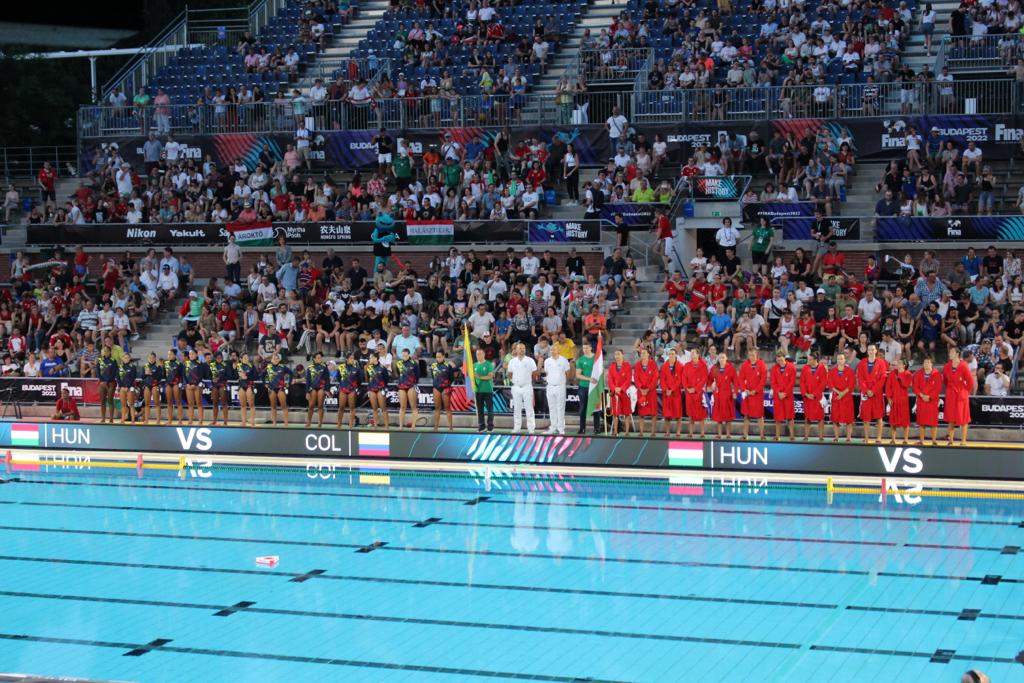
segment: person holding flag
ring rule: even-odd
[[[584,434],[586,430],[587,419],[592,412],[588,412],[590,407],[589,397],[593,378],[593,368],[595,360],[592,346],[588,341],[584,341],[582,347],[582,354],[575,361],[575,374],[578,386],[579,410],[579,427],[578,434]],[[595,432],[598,431],[598,420],[595,416],[594,425]]]
[[[632,384],[632,367],[624,361],[624,353],[620,350],[615,350],[614,361],[608,369],[608,384],[610,395],[612,426],[612,434],[618,434],[620,418],[624,418],[626,433],[633,431],[632,414],[632,403],[627,391]]]
[[[656,419],[658,412],[658,402],[657,391],[659,376],[659,369],[656,362],[651,360],[648,348],[642,348],[640,352],[640,360],[633,366],[633,379],[637,392],[637,421],[640,436],[648,435],[654,438],[656,429]],[[646,430],[648,418],[650,422],[650,431]]]
[[[915,373],[913,381],[913,388],[916,399],[915,406],[915,414],[918,427],[919,444],[924,446],[926,429],[931,428],[931,443],[935,443],[937,439],[940,396],[944,385],[943,373],[935,370],[932,356],[925,356],[922,368]]]
[[[747,359],[740,368],[738,382],[741,400],[741,409],[743,416],[743,439],[749,438],[749,424],[751,419],[758,419],[759,437],[762,441],[765,437],[764,406],[764,390],[768,373],[766,364],[760,359],[756,345],[752,345],[747,352]]]
[[[471,383],[472,389],[472,395],[475,401],[478,420],[478,428],[480,432],[494,430],[493,383],[495,371],[494,364],[486,358],[485,350],[477,348],[475,352],[476,362],[467,366],[467,383]],[[485,426],[485,414],[487,419]]]
[[[590,370],[589,374],[585,376],[587,380],[587,389],[586,393],[581,392],[581,407],[584,396],[586,399],[584,412],[581,416],[580,434],[584,433],[586,415],[593,415],[598,409],[602,407],[602,418],[595,417],[595,432],[598,432],[598,424],[602,433],[606,428],[603,412],[603,401],[605,390],[605,382],[603,360],[603,344],[601,335],[597,335],[596,354],[581,366],[580,362],[583,358],[577,360],[577,368],[582,369],[589,366]],[[590,347],[589,344],[584,344],[584,359]],[[583,376],[581,377],[581,389],[582,389]]]
[[[522,414],[525,413],[528,432],[532,434],[536,428],[533,391],[533,381],[538,370],[537,366],[533,358],[525,355],[526,347],[524,343],[520,342],[514,345],[513,357],[506,362],[507,370],[511,379],[512,408],[513,414],[513,430],[517,432],[521,430],[522,424]],[[603,390],[603,381],[599,384]]]
[[[674,347],[668,351],[668,359],[660,368],[660,382],[662,389],[662,414],[665,421],[665,437],[673,435],[682,437],[683,398],[683,364],[678,360],[676,351]],[[672,427],[674,422],[674,432]]]
[[[124,352],[117,366],[117,384],[121,406],[121,423],[134,423],[137,417],[135,404],[137,395],[138,369],[128,352]]]
[[[151,352],[143,368],[143,376],[141,380],[143,388],[143,424],[148,424],[151,400],[156,412],[156,421],[160,421],[161,408],[160,403],[161,383],[163,375],[162,367],[156,354]]]
[[[889,403],[889,422],[891,430],[891,443],[895,444],[897,440],[897,429],[903,429],[903,442],[909,441],[910,425],[909,394],[914,382],[914,377],[907,369],[905,358],[900,357],[896,361],[894,369],[890,371],[886,382],[885,393]]]
[[[283,410],[283,425],[287,427],[289,414],[287,400],[287,392],[292,376],[292,370],[287,366],[282,364],[280,354],[274,353],[264,371],[264,380],[269,395],[271,411],[272,425],[276,426],[278,405]]]
[[[451,404],[451,392],[455,368],[451,363],[447,361],[445,352],[440,349],[435,352],[435,360],[430,365],[428,369],[432,379],[434,407],[434,423],[433,430],[438,432],[442,408],[447,415],[448,430],[453,431],[453,414]]]
[[[805,417],[804,441],[808,441],[812,423],[817,423],[817,439],[824,439],[824,408],[822,402],[825,390],[828,384],[828,372],[824,365],[819,362],[819,355],[815,352],[811,352],[808,356],[808,363],[801,369],[799,385],[802,398]]]
[[[775,439],[779,440],[782,431],[781,426],[784,422],[788,424],[790,438],[795,439],[795,409],[793,393],[796,383],[796,376],[795,365],[788,362],[785,354],[781,350],[776,352],[776,362],[770,372],[770,385],[772,390],[773,408],[775,427]]]
[[[689,437],[694,439],[696,423],[700,422],[700,438],[706,438],[705,421],[707,417],[707,412],[704,402],[704,392],[707,384],[709,372],[707,366],[698,352],[690,352],[691,361],[684,365],[682,381],[686,407],[686,413],[689,423]]]
[[[307,429],[311,427],[312,418],[315,411],[318,411],[318,428],[322,428],[325,411],[324,405],[328,384],[328,369],[323,360],[323,354],[318,351],[306,368],[305,375],[305,384],[307,403],[307,416],[305,425]]]
[[[347,408],[349,414],[349,428],[354,430],[356,422],[356,408],[358,388],[362,380],[362,369],[357,359],[355,350],[350,348],[344,361],[336,364],[333,379],[336,383],[338,394],[337,428],[341,428],[344,414]]]
[[[944,409],[944,418],[948,424],[947,443],[952,446],[957,426],[961,432],[960,445],[966,446],[970,421],[970,395],[975,391],[975,378],[968,365],[961,360],[960,350],[954,347],[949,349],[949,355],[948,362],[944,365],[942,373],[946,388],[946,393]]]
[[[856,377],[854,371],[846,365],[846,355],[842,352],[838,352],[836,356],[836,365],[829,370],[828,377],[828,387],[832,390],[831,405],[831,420],[833,424],[833,441],[838,443],[841,424],[846,426],[846,441],[850,442],[852,438],[854,415],[853,393],[856,381]]]
[[[563,357],[556,346],[552,346],[549,351],[549,357],[545,359],[543,365],[546,384],[546,397],[549,414],[549,426],[547,433],[565,435],[565,419],[566,385],[570,367],[567,359]]]
[[[716,435],[721,438],[731,438],[732,434],[731,424],[735,417],[735,399],[739,382],[738,374],[734,366],[728,362],[728,355],[723,351],[717,356],[717,362],[710,372],[707,382],[707,386],[713,396],[711,416],[716,425]]]
[[[872,422],[877,422],[877,441],[882,442],[883,437],[885,410],[885,392],[888,373],[888,365],[884,359],[878,357],[876,344],[870,344],[867,348],[867,357],[859,362],[857,369],[857,378],[861,394],[860,415],[863,425],[863,438],[866,443],[871,443],[870,426]]]

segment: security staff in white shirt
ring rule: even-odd
[[[522,424],[521,411],[525,412],[528,432],[532,434],[536,428],[536,422],[534,408],[533,383],[538,367],[533,359],[525,355],[526,347],[524,343],[518,343],[514,348],[514,356],[507,362],[506,367],[510,377],[511,383],[513,422],[513,430],[517,432],[521,430]]]
[[[550,423],[547,433],[552,434],[557,432],[560,436],[565,434],[565,409],[567,376],[570,370],[569,364],[566,358],[562,356],[557,347],[551,346],[548,357],[543,362],[546,382],[546,396],[549,412]]]

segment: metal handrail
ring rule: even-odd
[[[1010,68],[1020,58],[1024,58],[1024,35],[1017,33],[1007,34],[988,34],[981,36],[970,36],[956,37],[944,35],[940,44],[940,61],[936,67],[949,66],[951,71],[958,73],[969,72],[979,72],[1004,71]]]
[[[115,75],[102,86],[102,97],[104,101],[116,87],[120,87],[123,92],[135,92],[134,83],[126,88],[126,84],[134,74],[146,61],[150,59],[156,49],[172,44],[187,44],[187,11],[182,12],[169,23],[167,27],[146,45],[137,56],[128,61]]]
[[[69,164],[77,173],[78,167],[78,154],[75,145],[62,146],[0,147],[0,161],[4,183],[10,183],[16,179],[25,180],[34,179],[44,161],[48,161],[54,165],[59,175],[64,176]]]
[[[579,50],[577,62],[581,71],[589,83],[611,83],[634,82],[638,72],[649,67],[653,52],[652,48],[617,48],[613,47],[605,49]],[[621,76],[616,77],[615,65],[620,57],[626,57],[627,65]],[[606,67],[604,59],[610,54],[610,62]],[[605,77],[606,71],[611,73],[611,77]]]

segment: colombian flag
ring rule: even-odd
[[[463,372],[465,379],[466,393],[468,401],[472,401],[474,397],[474,393],[475,379],[473,367],[473,359],[468,328],[465,324],[463,329],[464,335],[463,343],[464,345],[464,361]]]

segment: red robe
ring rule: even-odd
[[[833,392],[831,402],[831,421],[836,424],[853,424],[855,417],[853,392],[856,382],[856,373],[848,366],[844,366],[841,373],[837,366],[830,369],[828,375],[828,385]],[[836,397],[835,391],[848,391],[842,398]]]
[[[700,421],[707,418],[707,413],[703,400],[704,391],[708,376],[708,369],[702,358],[698,358],[683,366],[683,384],[687,417],[692,420]]]
[[[770,373],[770,383],[772,394],[774,418],[776,422],[793,420],[795,416],[795,409],[793,393],[796,383],[796,370],[794,364],[787,362],[783,369],[778,363],[772,366]],[[779,396],[780,391],[787,395],[783,398]]]
[[[753,364],[748,360],[742,364],[739,374],[739,391],[747,393],[741,402],[741,411],[744,416],[750,418],[762,418],[764,414],[764,405],[763,396],[767,375],[767,368],[764,362],[759,359]]]
[[[667,419],[680,419],[683,414],[683,402],[681,393],[683,373],[683,364],[677,360],[674,364],[667,362],[662,364],[660,368],[660,382],[662,389],[662,416]]]
[[[965,425],[970,424],[970,409],[969,398],[974,388],[974,376],[970,369],[965,363],[961,362],[955,369],[950,362],[943,367],[942,373],[946,386],[946,394],[944,408],[944,420],[951,425]]]
[[[828,372],[823,364],[819,363],[813,370],[809,365],[805,365],[800,371],[800,392],[802,396],[805,420],[809,422],[821,422],[824,418],[824,410],[821,403],[822,396],[828,384]]]
[[[607,382],[611,399],[611,415],[616,416],[626,416],[632,414],[631,402],[627,391],[632,382],[632,367],[627,363],[623,362],[620,366],[614,362],[607,369]]]
[[[885,391],[886,397],[890,403],[889,418],[889,425],[894,428],[910,427],[909,391],[915,381],[912,372],[893,370],[888,374]]]
[[[637,412],[639,416],[646,417],[657,416],[658,410],[657,392],[659,376],[659,369],[657,363],[653,360],[649,360],[645,368],[640,360],[633,365],[633,381],[637,391]]]
[[[711,413],[712,420],[716,422],[729,422],[735,419],[735,398],[738,388],[738,374],[735,368],[730,362],[724,368],[716,363],[711,369],[707,382],[708,388],[713,392],[714,400]]]
[[[868,359],[862,359],[859,363],[857,369],[857,379],[861,394],[860,413],[860,419],[866,422],[885,418],[885,391],[888,372],[888,365],[884,359],[877,357],[870,369]],[[868,396],[869,390],[874,395]]]
[[[937,369],[933,369],[930,375],[926,375],[924,369],[920,369],[914,373],[913,388],[916,399],[915,408],[916,422],[919,427],[936,427],[938,423],[940,395],[944,384],[943,373]],[[929,400],[925,401],[921,395],[927,395]]]

